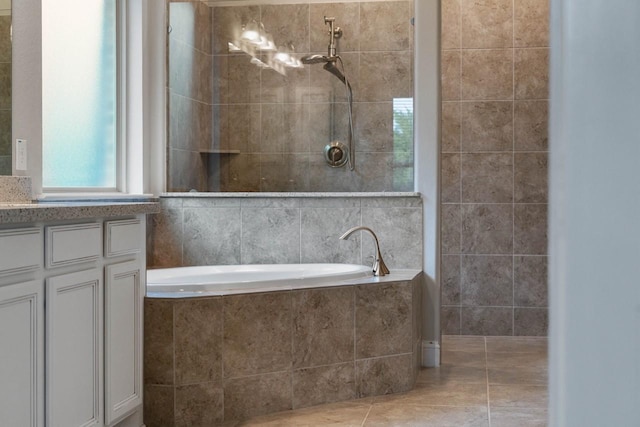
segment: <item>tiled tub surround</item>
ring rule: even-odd
[[[220,194],[204,193],[171,194],[160,197],[161,213],[148,217],[148,264],[151,268],[202,265],[331,263],[371,264],[374,251],[373,239],[367,234],[356,233],[348,240],[339,240],[339,236],[352,227],[362,225],[372,228],[378,236],[383,257],[389,269],[422,269],[422,201],[416,193],[349,193],[347,198],[329,193]]]
[[[444,334],[483,335],[547,335],[547,175],[548,139],[547,132],[548,110],[548,0],[442,0],[442,152],[441,156],[442,246],[442,325]]]
[[[410,23],[413,12],[413,1],[388,1],[366,2],[346,0],[340,3],[299,3],[279,5],[209,7],[201,1],[168,3],[172,31],[169,37],[169,54],[168,187],[169,191],[348,191],[407,191],[413,189],[413,134],[403,139],[394,132],[393,99],[413,97],[413,28]],[[334,169],[325,164],[322,149],[328,143],[337,139],[347,142],[347,106],[344,86],[318,64],[290,70],[285,77],[271,70],[261,70],[250,63],[246,54],[229,54],[227,43],[234,39],[234,29],[253,20],[263,23],[279,46],[292,43],[298,56],[314,53],[326,54],[328,39],[323,19],[325,15],[335,16],[345,35],[338,42],[338,52],[343,56],[347,75],[353,87],[356,155],[356,172],[343,168]],[[220,150],[228,154],[201,153]]]
[[[148,427],[163,426],[213,426],[258,415],[363,397],[407,391],[413,387],[419,368],[421,297],[418,276],[411,280],[401,276],[399,282],[391,275],[384,282],[291,291],[183,299],[145,299],[145,423]]]

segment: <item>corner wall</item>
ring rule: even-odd
[[[442,331],[446,334],[481,335],[547,335],[547,173],[548,59],[549,55],[548,0],[502,0],[480,1],[442,0],[442,135],[441,140],[442,306]]]

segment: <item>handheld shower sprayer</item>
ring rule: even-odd
[[[353,171],[355,168],[355,154],[353,138],[354,131],[353,124],[353,95],[352,88],[346,76],[344,64],[341,57],[337,53],[337,46],[336,39],[342,38],[343,30],[335,25],[336,17],[330,17],[324,16],[324,23],[329,26],[329,40],[327,56],[317,54],[305,56],[301,58],[301,62],[308,65],[324,63],[324,69],[339,79],[344,85],[347,93],[349,126],[348,141],[348,159],[349,169]],[[343,166],[341,164],[335,166]]]

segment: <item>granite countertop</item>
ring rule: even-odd
[[[158,213],[160,209],[159,204],[155,201],[135,201],[127,202],[119,201],[115,202],[105,201],[73,201],[69,202],[23,203],[0,203],[0,224],[41,222],[66,220],[123,216]]]

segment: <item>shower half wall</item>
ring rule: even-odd
[[[168,191],[261,191],[270,192],[293,191],[411,191],[413,187],[413,50],[413,1],[310,3],[228,6],[230,2],[193,2],[168,2],[169,29],[168,42],[168,166]],[[292,45],[296,56],[327,53],[327,31],[323,17],[333,15],[345,34],[338,41],[338,53],[344,58],[346,73],[354,89],[356,170],[352,172],[347,168],[331,168],[324,162],[323,147],[334,140],[346,142],[348,129],[347,97],[342,83],[317,65],[287,70],[286,77],[270,69],[261,69],[250,63],[251,57],[243,53],[230,53],[228,44],[241,25],[255,22],[264,26],[279,47]]]

